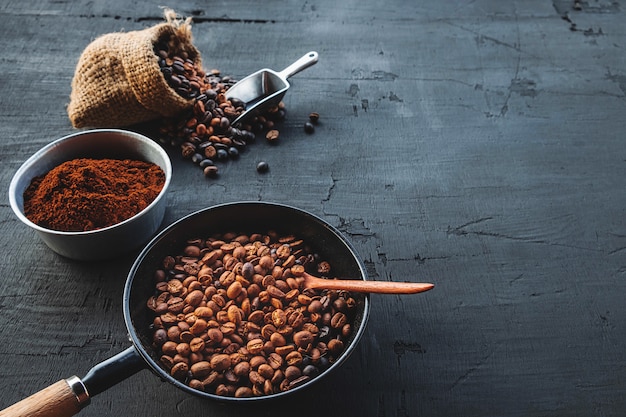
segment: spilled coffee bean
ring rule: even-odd
[[[159,127],[159,141],[166,145],[180,148],[182,157],[201,167],[206,177],[217,177],[219,170],[215,163],[237,159],[249,144],[255,141],[257,134],[265,135],[268,141],[275,141],[278,137],[278,130],[275,125],[285,119],[285,103],[280,103],[243,125],[235,127],[231,124],[245,109],[245,104],[236,98],[226,99],[225,92],[237,82],[232,77],[222,76],[219,70],[204,71],[199,65],[187,57],[185,53],[176,50],[176,46],[166,43],[155,45],[155,50],[161,70],[169,86],[185,99],[195,100],[192,108],[174,118],[164,120]]]

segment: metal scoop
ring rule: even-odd
[[[303,56],[283,70],[279,72],[274,71],[270,69],[262,69],[242,79],[227,90],[226,95],[226,99],[237,99],[245,104],[245,111],[231,123],[233,125],[241,123],[250,117],[260,113],[265,110],[279,103],[290,86],[288,78],[317,63],[318,59],[318,52],[312,51]]]

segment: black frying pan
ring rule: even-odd
[[[214,206],[191,214],[172,224],[154,238],[140,254],[130,270],[125,286],[123,298],[124,317],[132,346],[115,356],[95,366],[82,379],[75,376],[60,381],[1,411],[0,417],[68,417],[77,413],[90,402],[91,398],[143,369],[149,369],[165,380],[182,390],[201,397],[228,402],[240,402],[261,401],[283,397],[305,388],[341,365],[353,351],[364,331],[369,313],[369,298],[364,294],[353,327],[353,335],[346,345],[344,353],[327,369],[317,377],[291,390],[262,397],[241,398],[223,397],[193,389],[172,377],[158,364],[159,358],[152,348],[152,332],[149,327],[153,320],[153,314],[146,306],[146,301],[154,292],[154,271],[160,267],[165,256],[180,253],[188,239],[199,237],[205,238],[217,233],[233,232],[242,233],[264,233],[272,229],[282,234],[291,234],[303,239],[321,255],[332,263],[334,276],[366,280],[367,276],[365,268],[353,247],[336,229],[318,217],[296,208],[281,204],[258,202],[239,202]]]

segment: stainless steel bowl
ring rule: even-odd
[[[171,180],[172,172],[171,162],[167,154],[158,143],[138,133],[115,129],[99,129],[80,132],[63,137],[47,145],[30,157],[18,170],[11,181],[9,193],[10,205],[19,219],[35,231],[49,248],[61,255],[70,259],[89,261],[108,259],[124,254],[145,244],[155,233],[163,220],[166,204],[166,194]],[[94,158],[135,159],[155,163],[164,171],[166,178],[163,188],[155,200],[141,212],[122,222],[99,230],[80,232],[67,232],[48,229],[31,222],[24,214],[24,192],[34,178],[45,174],[62,163],[77,158]]]

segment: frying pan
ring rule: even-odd
[[[0,417],[68,417],[74,415],[91,402],[92,397],[104,391],[141,370],[149,369],[159,377],[180,389],[194,395],[224,402],[253,402],[284,397],[305,388],[338,367],[349,357],[364,332],[370,309],[369,298],[366,294],[357,295],[361,298],[353,327],[353,333],[340,357],[317,377],[301,385],[287,391],[261,397],[239,398],[219,396],[194,389],[175,379],[159,365],[159,354],[152,349],[152,332],[149,325],[153,322],[153,313],[146,306],[147,299],[154,294],[154,272],[159,269],[165,256],[181,253],[187,241],[192,238],[205,238],[215,234],[230,232],[245,233],[265,233],[272,229],[281,234],[295,235],[306,242],[325,259],[330,261],[336,276],[367,280],[366,269],[350,243],[334,227],[312,214],[288,205],[263,202],[238,202],[213,206],[188,215],[170,225],[153,239],[142,251],[132,266],[126,281],[123,296],[123,312],[131,346],[113,357],[96,365],[82,378],[75,376],[61,380],[0,412]]]

